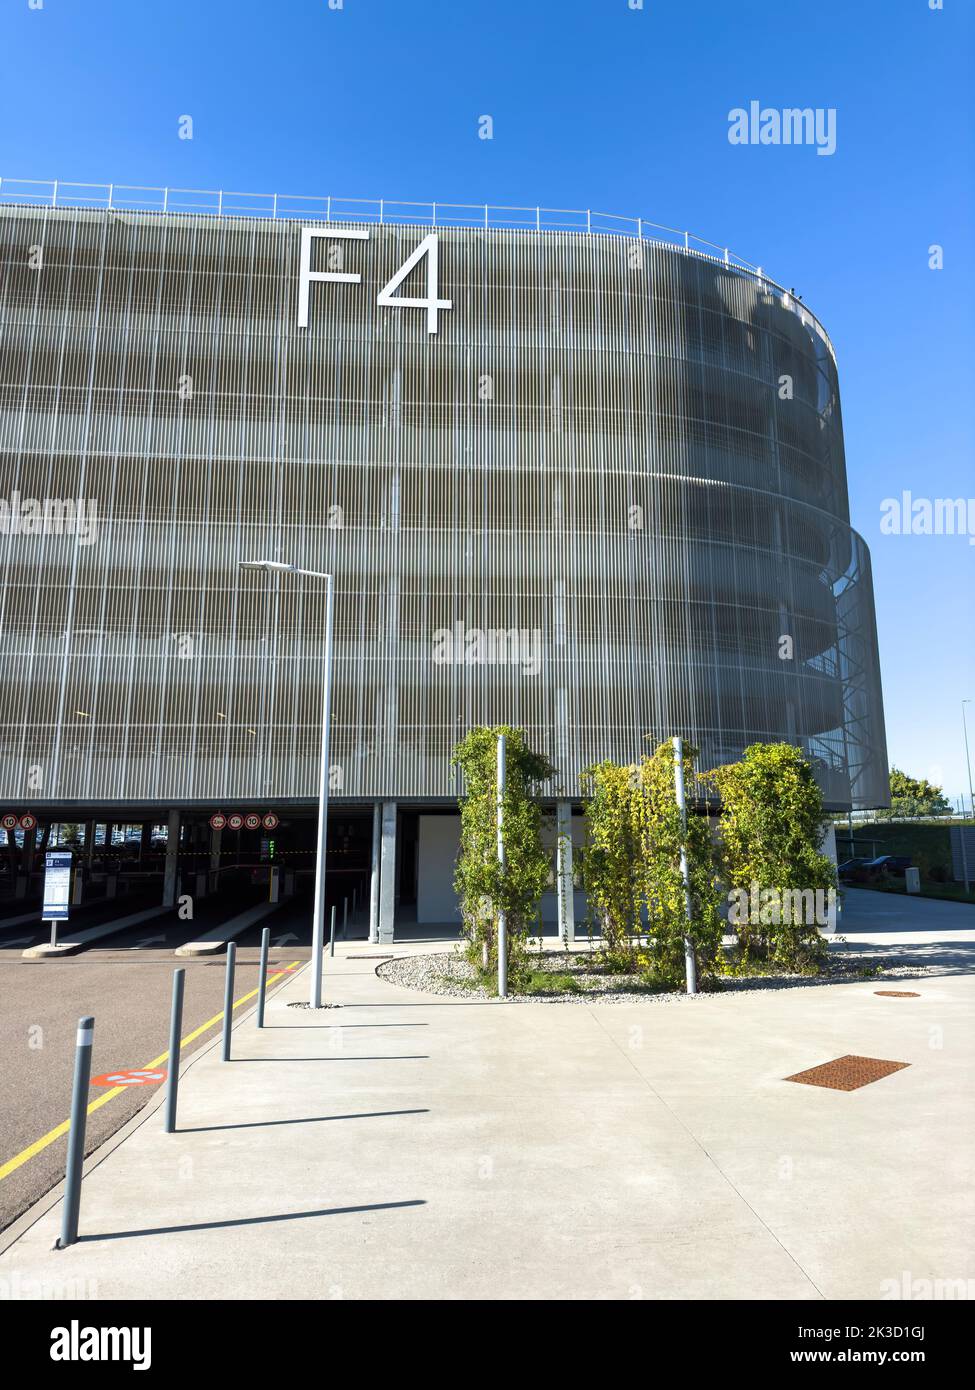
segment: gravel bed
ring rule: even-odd
[[[731,992],[817,986],[849,982],[876,982],[918,978],[936,972],[937,967],[890,962],[878,955],[863,956],[847,953],[830,958],[825,974],[818,976],[784,974],[722,977],[719,989],[690,997],[683,991],[661,991],[642,987],[630,976],[593,971],[589,953],[574,953],[567,958],[563,952],[549,951],[540,955],[532,954],[532,965],[539,970],[569,976],[580,986],[578,991],[510,995],[510,1002],[576,1003],[667,1002],[712,998]],[[478,1000],[495,998],[478,982],[476,972],[458,951],[388,959],[377,966],[376,975],[390,983],[435,995]]]

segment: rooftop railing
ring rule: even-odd
[[[834,356],[830,338],[814,314],[760,268],[728,249],[685,230],[668,227],[651,221],[593,210],[354,199],[278,194],[0,178],[0,204],[137,213],[200,215],[348,223],[541,232],[563,231],[658,242],[757,278],[763,286],[784,296],[805,325],[814,328]]]

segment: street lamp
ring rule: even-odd
[[[972,702],[970,698],[961,700],[962,709],[964,736],[966,755],[966,766],[968,777],[970,801],[970,813],[975,818],[975,796],[973,796],[973,789],[972,774],[967,731],[967,723],[965,705]]]
[[[326,580],[326,628],[323,685],[321,742],[315,886],[313,917],[312,960],[310,1007],[322,1007],[322,977],[325,931],[325,893],[329,760],[333,611],[333,575],[300,568],[292,564],[267,560],[239,561],[239,568],[274,573],[286,573]]]

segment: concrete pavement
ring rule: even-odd
[[[883,981],[624,1004],[507,1004],[444,999],[393,986],[375,977],[375,963],[391,953],[349,942],[326,965],[326,995],[340,1006],[317,1013],[288,1006],[307,997],[307,974],[295,975],[270,1004],[263,1033],[246,1017],[234,1031],[235,1061],[224,1064],[215,1048],[195,1056],[180,1087],[180,1133],[164,1135],[158,1100],[90,1161],[81,1205],[81,1242],[67,1251],[53,1251],[61,1206],[40,1204],[9,1232],[18,1238],[0,1257],[0,1286],[24,1298],[66,1288],[100,1298],[598,1299],[625,1298],[874,1299],[915,1279],[973,1279],[971,1170],[975,976],[947,972],[895,985],[921,993],[915,1000],[878,997]],[[838,1092],[784,1081],[791,1074],[848,1053],[907,1062],[909,1067],[856,1092]],[[935,925],[942,937],[969,930],[958,915]],[[444,949],[434,942],[397,944],[395,953]]]

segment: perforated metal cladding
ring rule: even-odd
[[[795,738],[814,759],[830,806],[872,805],[885,802],[887,770],[868,549],[849,526],[838,386],[832,356],[794,304],[750,277],[698,256],[611,236],[462,229],[439,231],[440,296],[453,300],[430,335],[423,310],[376,306],[377,294],[430,228],[371,227],[369,241],[341,243],[345,269],[362,273],[362,284],[312,284],[309,330],[297,329],[298,225],[268,220],[0,207],[0,496],[96,499],[98,543],[80,548],[71,536],[2,536],[0,795],[23,798],[30,768],[42,769],[37,799],[310,797],[315,793],[324,621],[321,585],[237,571],[238,559],[269,557],[336,574],[336,678],[332,751],[337,795],[454,798],[449,750],[472,723],[519,723],[560,768],[556,786],[576,794],[580,768],[605,757],[631,761],[652,741],[679,732],[701,746],[703,766],[730,759],[755,739]],[[523,629],[505,664],[437,663],[434,634],[461,623],[464,630]],[[40,245],[43,268],[29,269],[29,248]],[[793,659],[780,659],[782,636],[793,639]],[[791,377],[793,399],[780,399],[780,378]],[[315,265],[325,267],[328,241],[316,244]],[[406,292],[423,293],[423,267]]]

